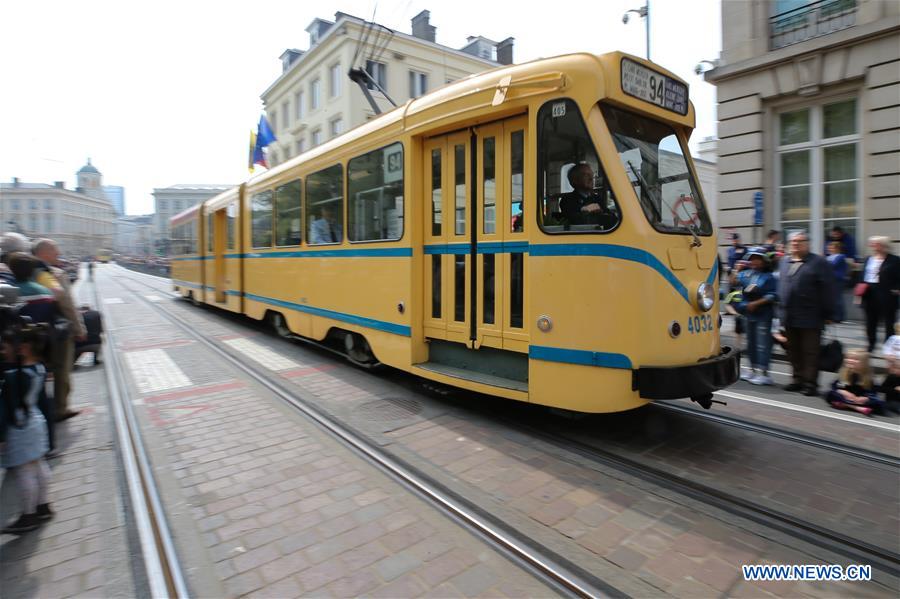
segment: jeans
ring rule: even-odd
[[[753,368],[767,372],[770,364],[772,345],[771,325],[773,316],[770,312],[768,315],[756,316],[748,313],[746,321],[747,351]]]

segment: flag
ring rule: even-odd
[[[261,115],[257,132],[257,144],[259,148],[264,148],[277,140],[267,120],[264,115]]]
[[[251,173],[255,164],[260,164],[268,169],[268,164],[263,149],[277,140],[271,128],[264,115],[261,115],[256,134],[251,133],[251,155],[249,165]]]
[[[257,136],[256,132],[251,131],[250,136],[248,156],[248,169],[251,174],[253,172],[255,163],[254,159],[256,148]]]

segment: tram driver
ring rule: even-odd
[[[618,224],[618,215],[607,206],[606,198],[593,187],[594,181],[594,172],[589,164],[582,162],[574,165],[568,170],[567,177],[573,190],[560,196],[559,206],[561,213],[569,225],[597,225],[600,230],[611,230]]]

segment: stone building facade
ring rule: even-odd
[[[273,166],[302,153],[364,122],[375,114],[358,85],[349,79],[348,72],[352,66],[364,68],[398,105],[465,76],[512,62],[513,38],[495,42],[480,36],[472,36],[462,48],[454,49],[435,42],[436,28],[430,24],[430,11],[423,11],[412,19],[412,35],[393,31],[341,12],[336,13],[334,22],[316,18],[306,29],[310,36],[310,46],[306,51],[287,49],[281,56],[283,72],[262,95],[267,118],[277,138],[267,149],[269,166]],[[371,89],[372,98],[383,112],[394,108],[380,91]],[[356,55],[360,40],[367,41]]]
[[[821,253],[828,230],[839,225],[856,237],[856,251],[865,254],[865,239],[873,234],[891,237],[895,250],[900,250],[900,2],[877,0],[751,0],[722,3],[723,50],[715,68],[705,74],[707,80],[717,86],[718,114],[718,225],[740,231],[745,240],[758,241],[769,227],[787,231],[808,230],[814,251]],[[754,195],[762,193],[762,223],[755,227]]]
[[[155,188],[152,193],[154,198],[153,233],[153,248],[156,253],[162,255],[168,255],[169,232],[169,219],[185,210],[233,187],[233,185],[178,184],[164,188]]]
[[[0,183],[0,230],[20,232],[31,238],[49,237],[57,242],[63,255],[70,257],[95,256],[100,249],[111,249],[115,230],[115,220],[114,209],[102,190],[102,173],[88,161],[77,173],[78,186],[75,190],[67,189],[61,180],[52,184],[22,182],[16,177],[9,183]]]

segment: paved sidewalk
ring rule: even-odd
[[[56,425],[57,444],[61,455],[48,461],[51,469],[50,502],[57,516],[38,530],[20,536],[0,535],[0,595],[5,599],[39,597],[50,598],[76,596],[136,597],[144,595],[142,581],[134,579],[126,530],[126,517],[119,493],[119,470],[107,403],[105,374],[101,367],[77,368],[73,373],[72,406],[83,411],[80,415]],[[0,513],[4,523],[18,516],[21,509],[18,491],[12,476],[0,473]]]

